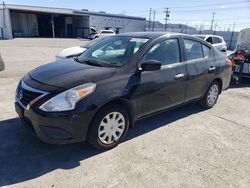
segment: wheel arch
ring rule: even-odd
[[[213,83],[215,81],[219,83],[220,94],[221,94],[223,86],[223,83],[221,78],[217,78],[213,80],[210,84],[210,86],[212,82]]]
[[[120,98],[117,98],[113,99],[101,105],[96,112],[93,117],[94,118],[98,112],[104,108],[109,105],[115,104],[119,105],[125,109],[129,116],[129,127],[132,128],[134,127],[134,123],[136,118],[135,113],[136,115],[136,106],[129,102],[125,99]],[[91,121],[93,121],[92,119]]]
[[[219,94],[221,94],[223,86],[223,84],[222,79],[218,77],[218,78],[213,79],[208,85],[206,89],[201,98],[203,98],[206,94],[209,88],[214,81],[215,83],[215,81],[219,83],[219,90],[220,88]]]

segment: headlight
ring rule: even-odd
[[[57,95],[43,104],[44,105],[41,105],[39,109],[43,111],[50,112],[54,112],[67,111],[75,109],[77,102],[90,94],[95,91],[96,85],[97,84],[91,83],[87,83],[68,90],[64,92]]]

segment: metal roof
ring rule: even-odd
[[[113,14],[101,12],[96,12],[84,10],[78,10],[62,8],[46,7],[37,6],[21,5],[6,4],[6,8],[12,10],[20,11],[35,12],[47,13],[62,14],[70,15],[83,16],[90,16],[92,15],[97,16],[101,16],[126,19],[142,20],[146,20],[146,18],[140,17],[130,16],[119,14]]]

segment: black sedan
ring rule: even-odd
[[[194,101],[199,101],[204,108],[212,108],[216,103],[218,98],[222,91],[228,88],[231,74],[230,65],[225,61],[226,57],[207,43],[197,38],[185,35],[173,33],[156,33],[142,32],[117,35],[106,39],[88,49],[78,58],[51,63],[37,68],[26,75],[20,82],[17,88],[15,105],[17,113],[25,126],[30,128],[44,142],[55,144],[62,144],[86,141],[96,148],[107,149],[117,146],[124,138],[129,128],[133,126],[136,120],[172,107]]]

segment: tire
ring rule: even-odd
[[[213,107],[217,102],[218,98],[220,94],[220,83],[219,85],[218,81],[213,81],[210,85],[203,98],[201,99],[200,104],[203,107],[207,109],[209,109],[213,108]]]
[[[129,116],[127,112],[122,106],[116,104],[112,104],[106,106],[99,111],[98,111],[96,115],[93,119],[88,131],[87,140],[88,143],[95,148],[103,150],[106,150],[111,149],[117,146],[125,137],[127,133],[129,126]]]

